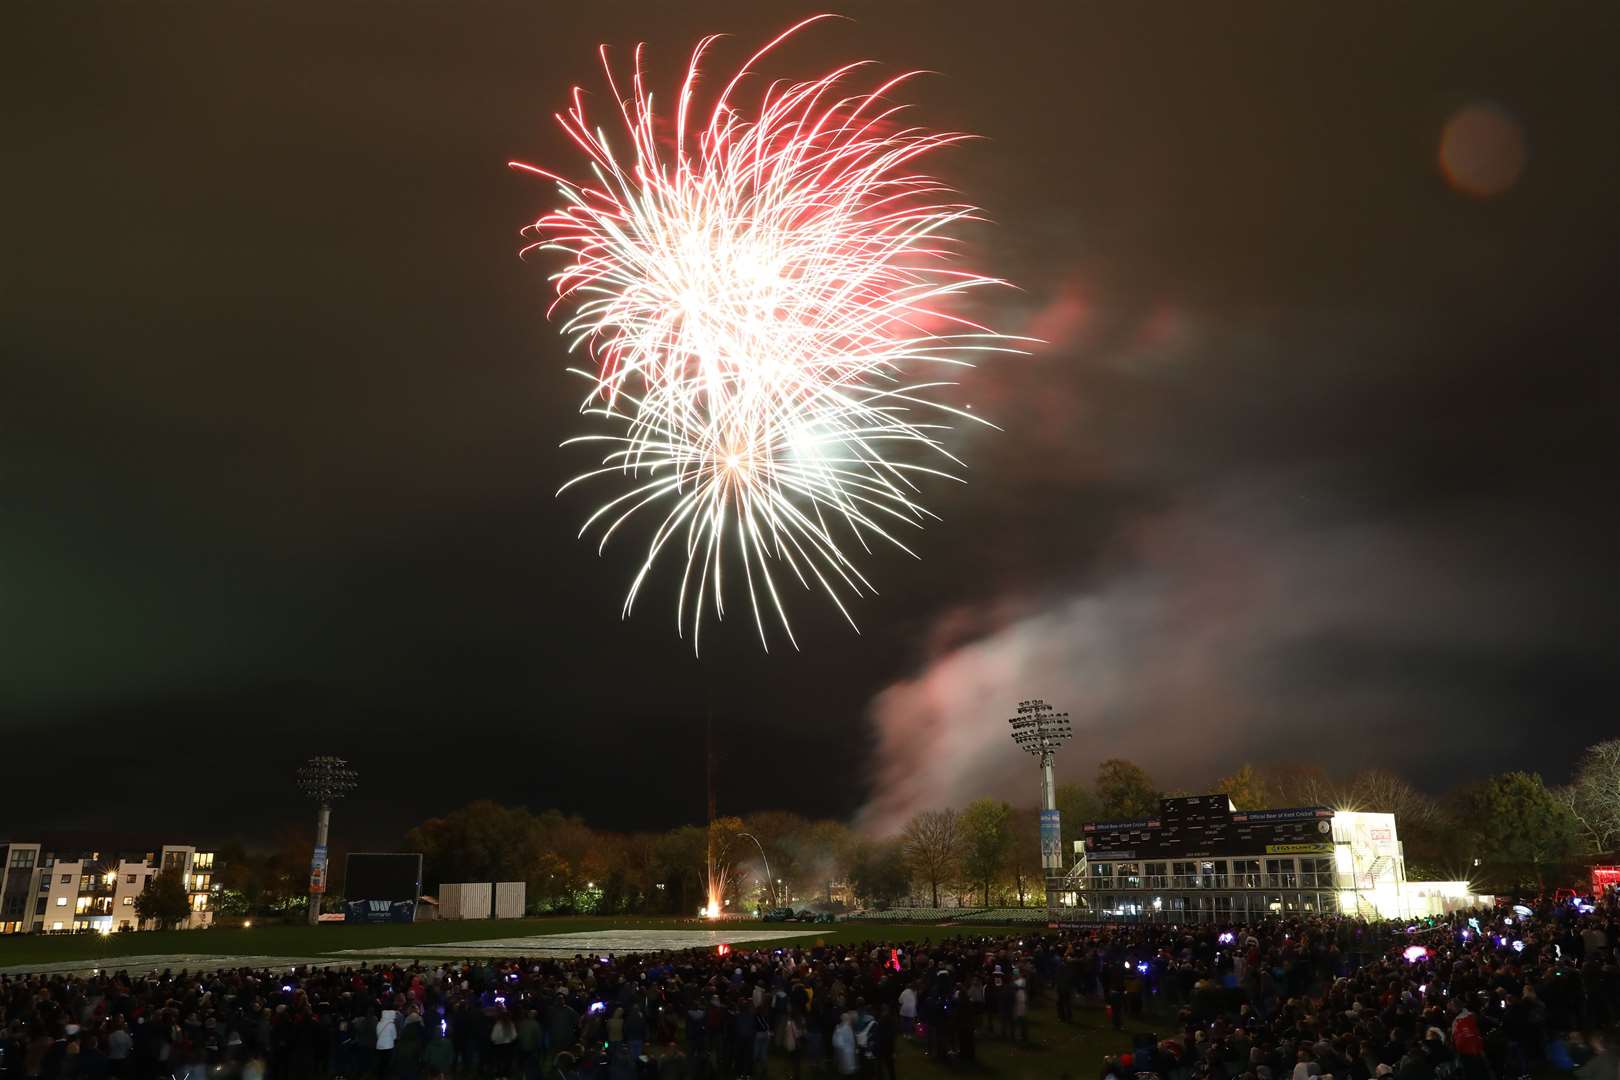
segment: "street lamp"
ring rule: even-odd
[[[338,757],[322,755],[312,758],[297,770],[297,783],[302,793],[318,804],[317,833],[311,865],[308,920],[310,925],[318,925],[322,898],[326,890],[327,874],[327,844],[331,806],[353,791],[357,785],[358,773],[348,767],[346,760]]]
[[[1054,759],[1057,749],[1072,736],[1068,714],[1055,712],[1054,707],[1039,698],[1019,702],[1016,715],[1008,720],[1014,741],[1027,752],[1038,757],[1042,771],[1042,798],[1040,819],[1042,864],[1046,883],[1048,916],[1055,915],[1057,890],[1062,877],[1063,861],[1060,818],[1055,801]]]
[[[742,832],[738,836],[749,838],[754,841],[760,853],[764,866],[768,893],[772,904],[776,904],[776,893],[774,888],[771,884],[773,880],[763,846],[757,837],[750,833]]]

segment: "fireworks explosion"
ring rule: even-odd
[[[581,89],[558,121],[589,158],[591,179],[579,182],[527,164],[511,164],[556,182],[562,203],[526,229],[535,248],[563,253],[567,264],[552,276],[571,351],[583,346],[591,361],[582,409],[596,429],[567,443],[601,443],[601,463],[563,486],[616,478],[621,489],[589,515],[579,535],[600,531],[600,549],[630,518],[649,519],[650,541],[623,605],[626,617],[660,557],[684,556],[675,622],[697,647],[703,612],[725,615],[725,578],[739,572],[762,644],[768,649],[767,621],[778,623],[796,648],[779,582],[823,590],[854,627],[846,600],[874,590],[855,560],[879,539],[911,553],[896,533],[934,517],[917,501],[925,476],[950,477],[960,463],[941,441],[952,419],[978,419],[934,398],[953,383],[942,377],[980,352],[1013,352],[1008,340],[950,310],[959,293],[999,281],[959,267],[950,228],[976,214],[937,180],[914,171],[917,158],[968,137],[907,126],[887,96],[915,73],[902,74],[861,93],[844,89],[867,62],[850,63],[811,81],[769,83],[751,112],[737,103],[738,90],[758,60],[820,15],[793,26],[756,53],[726,84],[702,121],[695,98],[700,65],[715,36],[696,45],[670,119],[659,118],[643,81],[638,45],[626,94],[600,51],[629,152],[588,121]]]

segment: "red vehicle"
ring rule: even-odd
[[[1620,888],[1620,866],[1593,866],[1591,870],[1592,890],[1594,898],[1602,898],[1608,890]]]

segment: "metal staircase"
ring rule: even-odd
[[[1358,870],[1355,873],[1357,887],[1356,894],[1357,915],[1368,920],[1381,919],[1383,915],[1374,902],[1363,893],[1363,889],[1374,890],[1381,878],[1387,872],[1392,872],[1396,861],[1388,856],[1381,855],[1374,858],[1364,873]],[[1363,879],[1366,884],[1362,885]]]

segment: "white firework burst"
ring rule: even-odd
[[[941,442],[953,419],[979,419],[938,399],[950,367],[985,352],[1015,352],[1012,341],[952,311],[958,294],[1001,281],[960,267],[951,229],[977,213],[932,177],[914,171],[917,158],[967,137],[906,125],[887,97],[909,73],[859,93],[842,88],[867,65],[854,62],[809,81],[770,83],[749,113],[734,104],[738,86],[759,59],[814,18],[794,26],[761,49],[727,84],[701,124],[692,119],[699,64],[715,37],[698,43],[677,99],[673,124],[658,121],[642,79],[639,46],[628,93],[620,92],[604,49],[603,64],[631,150],[622,157],[586,118],[581,90],[559,122],[589,158],[591,180],[579,182],[530,165],[512,164],[555,181],[562,203],[528,227],[536,248],[562,253],[567,263],[553,277],[565,335],[591,358],[582,413],[596,421],[595,430],[567,442],[600,444],[601,463],[564,486],[618,480],[621,489],[587,517],[580,535],[597,531],[601,548],[630,520],[651,519],[649,544],[623,604],[627,616],[656,565],[678,557],[682,564],[675,623],[697,643],[704,611],[724,617],[727,578],[739,576],[762,644],[769,646],[768,622],[777,622],[795,645],[781,587],[788,578],[826,593],[854,627],[847,599],[874,590],[855,560],[880,540],[910,552],[897,533],[934,517],[918,502],[923,477],[954,477],[959,462]]]

